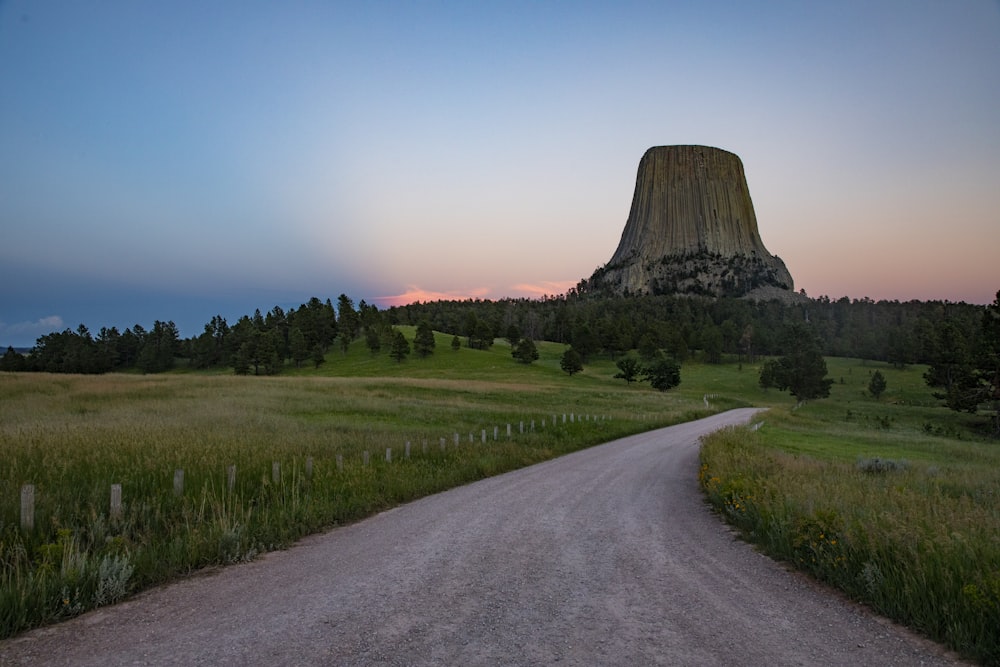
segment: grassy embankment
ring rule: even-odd
[[[615,368],[610,361],[597,362],[571,378],[558,368],[563,345],[540,343],[541,360],[529,366],[516,363],[501,340],[490,351],[451,350],[451,336],[439,336],[433,356],[396,363],[383,354],[374,357],[357,341],[346,356],[336,349],[321,368],[303,367],[278,377],[236,377],[229,373],[174,373],[162,375],[65,376],[38,374],[0,374],[0,622],[0,637],[73,615],[196,568],[249,559],[259,552],[283,546],[310,532],[357,519],[408,500],[625,435],[690,419],[737,404],[721,396],[706,410],[697,382],[666,394],[613,379]],[[34,530],[20,527],[20,488],[26,483],[35,485]],[[122,510],[120,518],[110,516],[110,485],[121,484]],[[183,469],[183,494],[175,495],[174,478],[176,469]],[[227,467],[236,466],[235,486],[229,491]]]
[[[1000,443],[976,437],[969,427],[978,419],[936,407],[918,367],[900,371],[881,365],[864,366],[847,360],[833,359],[827,361],[831,376],[838,380],[829,399],[810,402],[793,411],[789,405],[766,413],[761,430],[729,429],[706,439],[702,452],[701,482],[714,506],[750,540],[771,556],[790,563],[845,591],[848,595],[984,664],[1000,665]],[[877,368],[887,377],[889,389],[879,402],[865,395],[870,372]]]

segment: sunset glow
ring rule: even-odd
[[[15,0],[0,3],[0,346],[31,346],[38,336],[62,328],[149,325],[156,319],[175,321],[183,336],[194,336],[217,313],[227,318],[344,294],[382,306],[440,299],[539,297],[564,293],[612,257],[628,216],[638,161],[651,145],[713,145],[741,156],[764,245],[784,260],[798,288],[813,296],[990,302],[1000,286],[1000,122],[1000,6],[995,2],[749,3],[444,4],[336,2],[300,6],[109,2],[96,5]]]

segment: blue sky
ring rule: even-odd
[[[991,302],[1000,284],[1000,5],[986,0],[809,3],[657,2],[360,3],[22,2],[0,1],[0,345],[30,345],[43,333],[84,324],[92,329],[175,320],[184,336],[197,335],[215,313],[227,318],[344,294],[383,306],[408,299],[522,296],[561,293],[610,259],[625,226],[639,158],[651,145],[704,144],[731,150],[742,157],[764,244],[785,261],[799,287],[814,295]]]

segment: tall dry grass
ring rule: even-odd
[[[703,442],[700,481],[713,505],[748,538],[770,555],[790,563],[835,586],[887,616],[904,623],[985,664],[1000,664],[1000,470],[993,452],[994,465],[967,465],[964,461],[977,446],[959,442],[941,448],[938,460],[918,460],[860,458],[852,463],[786,452],[769,441],[782,439],[780,420],[773,430],[769,424],[758,433],[745,428],[728,429],[707,437]]]

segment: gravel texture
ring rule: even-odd
[[[627,438],[419,500],[352,525],[308,538],[288,550],[265,555],[253,562],[204,573],[140,594],[129,601],[0,642],[0,665],[491,665],[959,665],[952,655],[773,562],[739,540],[707,508],[696,482],[698,437],[728,424],[746,422],[754,413],[749,408]]]

